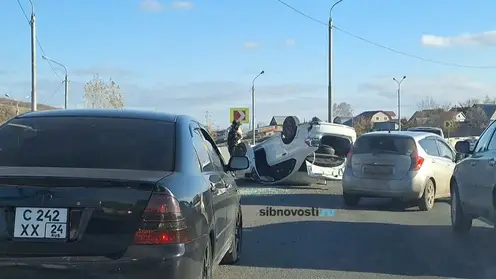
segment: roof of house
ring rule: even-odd
[[[379,112],[383,112],[380,110],[374,110],[370,111],[365,111],[354,117],[357,118],[365,118],[369,119],[373,117],[373,115],[377,114]]]
[[[342,117],[338,116],[334,118],[333,123],[342,124],[343,124],[348,121],[352,119],[352,117]]]
[[[482,109],[488,118],[489,120],[495,112],[496,110],[496,105],[492,104],[474,104],[473,107],[476,108],[478,108],[477,107]]]
[[[421,110],[417,111],[410,117],[410,121],[413,120],[420,118],[427,118],[432,117],[432,116],[441,114],[441,113],[445,111],[442,109],[428,109],[424,110]]]
[[[392,118],[396,117],[396,115],[394,111],[383,111],[384,113],[388,115]]]
[[[448,111],[443,111],[437,114],[431,114],[429,119],[425,119],[427,120],[422,124],[424,124],[428,126],[434,126],[444,127],[445,123],[451,121],[455,120],[456,115],[464,112],[454,111],[450,111],[452,110]]]
[[[287,117],[288,116],[273,116],[269,124],[270,125],[283,125],[284,121]]]

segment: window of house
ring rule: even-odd
[[[376,117],[376,120],[379,120],[379,117]]]

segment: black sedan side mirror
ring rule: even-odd
[[[470,149],[470,142],[465,140],[466,141],[458,141],[455,145],[455,150],[459,153],[465,154],[469,154],[471,152]]]
[[[230,159],[227,167],[229,171],[235,171],[248,169],[250,165],[249,163],[249,159],[245,156],[232,156]]]

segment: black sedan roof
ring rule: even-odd
[[[50,110],[30,112],[25,113],[21,115],[17,116],[17,118],[24,118],[47,117],[101,117],[124,118],[142,119],[155,120],[160,120],[170,122],[175,122],[180,115],[148,111],[135,110],[123,109],[66,109],[68,110],[60,109],[55,110]]]

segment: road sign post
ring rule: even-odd
[[[239,121],[242,124],[249,124],[250,122],[249,108],[231,108],[230,111],[230,121],[231,123],[235,120]]]

